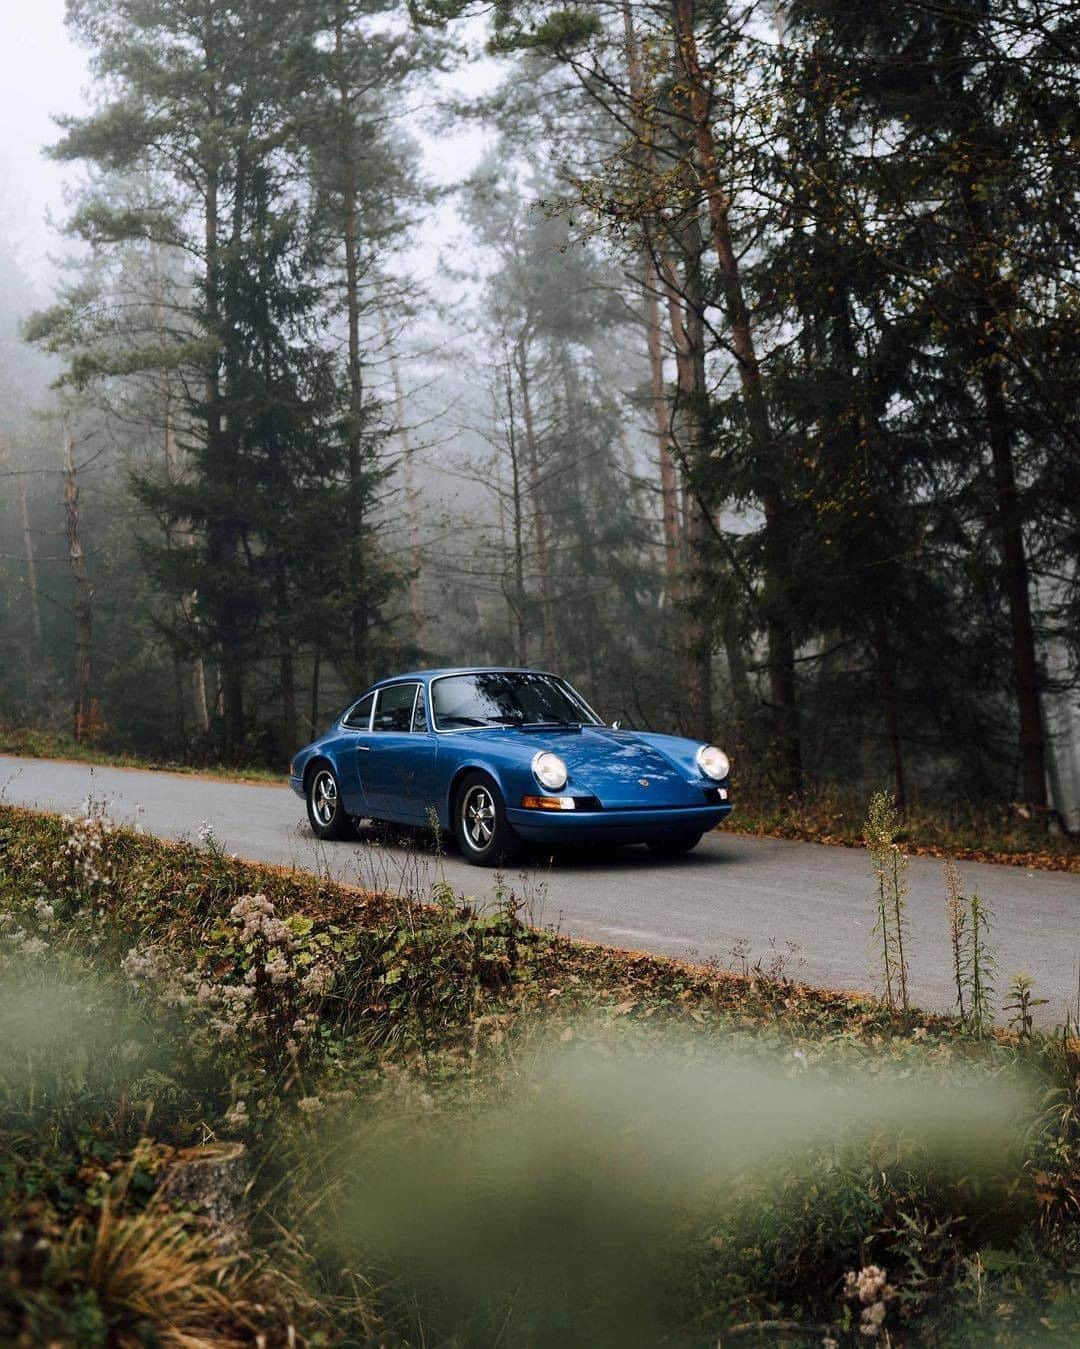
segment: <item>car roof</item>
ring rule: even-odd
[[[370,685],[368,689],[375,689],[388,684],[409,681],[429,682],[434,679],[448,676],[489,673],[511,673],[550,674],[552,672],[533,667],[499,666],[481,666],[449,667],[408,671],[383,678]]]

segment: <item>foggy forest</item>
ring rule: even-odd
[[[1080,10],[1053,0],[642,2],[476,4],[450,0],[67,0],[67,26],[92,72],[84,113],[61,116],[43,153],[66,170],[67,212],[51,224],[58,266],[44,280],[0,237],[0,724],[66,730],[74,739],[151,759],[279,767],[372,680],[413,667],[506,663],[558,670],[608,719],[715,740],[730,750],[737,777],[787,799],[823,782],[887,787],[897,797],[1021,804],[1035,818],[1066,825],[1080,803],[1080,427],[1079,110],[1075,82]],[[480,148],[461,171],[432,175],[430,165],[463,134]]]

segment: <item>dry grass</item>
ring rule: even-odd
[[[906,853],[964,860],[1080,873],[1080,838],[1051,832],[1009,806],[992,807],[956,802],[924,803],[916,800],[907,807],[896,838]],[[729,832],[852,847],[864,847],[863,827],[866,805],[865,793],[833,786],[812,787],[800,798],[779,798],[763,790],[736,782],[733,794],[736,809],[722,828]]]
[[[210,1235],[193,1229],[186,1219],[167,1209],[156,1206],[133,1216],[118,1216],[107,1198],[92,1229],[83,1221],[74,1223],[66,1237],[63,1256],[75,1279],[95,1295],[110,1327],[110,1343],[121,1349],[138,1349],[146,1344],[148,1330],[164,1349],[237,1349],[252,1342],[252,1327],[244,1294],[244,1281],[236,1255],[222,1254]]]

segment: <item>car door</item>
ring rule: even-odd
[[[427,819],[434,773],[435,739],[429,728],[423,685],[410,681],[386,686],[377,690],[370,734],[364,737],[364,749],[359,753],[361,778],[368,810],[374,817],[421,824]]]
[[[374,693],[367,693],[346,712],[340,721],[340,742],[335,744],[336,753],[334,757],[344,804],[347,812],[358,817],[367,814],[366,803],[364,796],[362,768],[365,755],[362,751],[370,744],[370,724],[374,701]]]

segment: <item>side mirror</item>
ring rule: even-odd
[[[622,729],[622,724],[620,720],[614,720],[611,724],[611,729]]]

